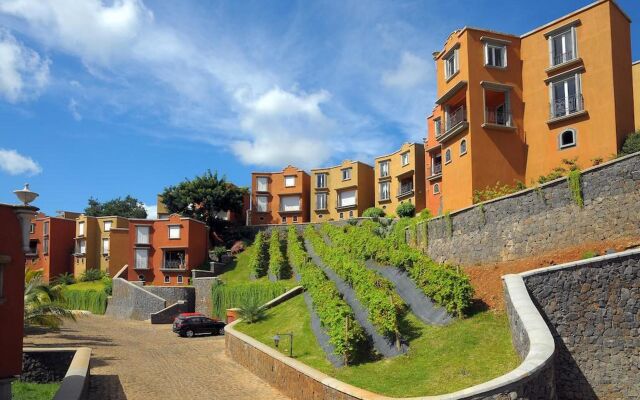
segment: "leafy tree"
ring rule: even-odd
[[[396,207],[396,212],[400,218],[407,217],[413,217],[415,214],[415,206],[411,203],[406,202],[402,202]]]
[[[30,326],[37,325],[50,328],[58,328],[62,323],[64,319],[76,320],[71,312],[65,308],[63,291],[64,285],[60,285],[56,284],[52,286],[45,284],[42,279],[42,270],[33,270],[25,269],[24,313],[24,324]]]
[[[370,207],[365,210],[362,215],[364,217],[375,218],[379,218],[384,217],[385,213],[382,209],[375,207]]]
[[[209,170],[201,176],[197,176],[191,180],[187,179],[177,185],[166,187],[161,195],[164,203],[171,213],[178,213],[185,216],[194,218],[204,222],[211,227],[215,227],[219,221],[218,213],[222,211],[242,212],[243,199],[247,191],[230,183],[223,177],[218,177],[217,172],[213,173]]]
[[[622,156],[634,153],[640,151],[640,130],[635,132],[628,135],[623,145],[619,155]]]
[[[103,203],[92,197],[88,200],[88,207],[85,208],[85,214],[89,216],[119,216],[127,218],[147,218],[147,213],[142,202],[135,198],[128,195],[124,198],[125,199],[118,197]]]

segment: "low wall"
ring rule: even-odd
[[[179,301],[155,313],[150,314],[150,320],[151,324],[171,324],[179,314],[187,312],[193,312],[192,308],[190,309],[189,305],[184,301]]]
[[[150,318],[150,314],[160,311],[166,307],[166,301],[162,298],[122,278],[113,278],[112,297],[108,304],[105,314],[116,318],[142,320],[146,320]]]
[[[180,301],[184,301],[189,311],[187,312],[193,312],[195,301],[195,288],[190,286],[149,286],[147,285],[142,287],[147,291],[158,296],[165,300],[167,306],[174,304]]]
[[[195,292],[195,307],[194,305],[195,312],[199,312],[210,317],[212,316],[212,302],[211,291],[212,285],[219,279],[214,277],[200,277],[192,279],[192,284],[194,288]]]
[[[523,361],[516,369],[491,381],[449,394],[423,397],[420,399],[444,400],[463,399],[486,400],[519,399],[555,399],[554,384],[554,366],[553,362],[554,342],[550,332],[527,292],[521,277],[507,277],[505,281],[505,289],[509,303],[509,314],[514,335],[514,342]],[[234,329],[239,320],[226,326],[225,342],[227,354],[234,360],[293,399],[330,399],[351,400],[360,399],[381,400],[390,398],[361,389],[337,380],[277,351]]]
[[[90,379],[90,367],[91,349],[86,347],[78,348],[23,348],[23,372],[20,380],[43,383],[57,381],[61,381],[61,385],[52,400],[78,400],[89,399],[88,395]],[[37,376],[39,379],[30,379]],[[54,380],[48,380],[50,376]]]
[[[583,171],[581,177],[582,198],[585,204],[581,209],[573,198],[566,178],[559,179],[534,189],[530,189],[451,213],[449,217],[442,216],[428,221],[428,238],[417,238],[426,249],[431,258],[440,262],[448,262],[465,265],[513,260],[586,243],[627,238],[638,238],[640,234],[640,154],[633,154]]]
[[[556,342],[555,371],[558,397],[564,399],[640,399],[640,249],[624,252],[537,270],[521,274],[531,295],[546,319]]]

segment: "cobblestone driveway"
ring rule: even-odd
[[[225,356],[224,351],[224,338],[207,336],[189,339],[177,337],[171,330],[170,325],[152,325],[147,322],[114,319],[102,316],[82,316],[76,323],[68,322],[59,332],[42,334],[30,333],[25,339],[25,346],[55,347],[60,346],[72,347],[85,346],[92,348],[91,388],[90,398],[95,400],[110,399],[126,399],[130,400],[163,399],[287,399],[282,394]]]

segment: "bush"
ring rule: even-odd
[[[526,187],[521,181],[517,181],[515,185],[502,185],[499,181],[493,186],[488,186],[484,189],[474,191],[473,196],[473,204],[478,203],[490,200],[520,191],[525,189]]]
[[[381,209],[376,207],[370,207],[365,210],[362,215],[363,217],[372,218],[378,218],[383,217],[385,216],[385,212]]]
[[[86,310],[91,312],[94,314],[104,314],[107,306],[107,299],[108,295],[105,291],[91,290],[64,290],[64,301],[66,309],[75,310]]]
[[[278,230],[273,230],[270,237],[269,254],[269,272],[277,279],[288,279],[291,275],[285,258],[282,249],[282,244],[280,240],[280,236]]]
[[[216,259],[213,261],[218,261],[218,262],[222,261],[222,257],[226,254],[227,254],[227,250],[226,247],[222,246],[215,246],[211,251],[212,256]]]
[[[396,211],[397,215],[401,218],[406,217],[413,217],[415,214],[415,207],[412,203],[406,202],[402,202],[397,206]]]
[[[75,279],[73,275],[73,274],[67,272],[59,275],[58,276],[54,281],[54,284],[59,285],[70,285],[75,283]]]
[[[104,290],[107,295],[111,296],[112,294],[112,278],[109,277],[109,276],[105,276],[101,279],[105,286]]]
[[[243,321],[249,324],[257,322],[261,320],[265,317],[265,309],[263,308],[261,303],[254,298],[246,298],[242,303],[240,307],[239,314]]]
[[[628,135],[625,141],[619,154],[619,156],[622,156],[634,153],[640,151],[640,130],[635,132]]]
[[[566,175],[571,171],[579,170],[579,167],[577,163],[577,158],[572,159],[562,159],[562,165],[553,169],[549,174],[545,175],[539,177],[537,181],[540,185],[562,177]]]
[[[254,248],[254,253],[250,262],[250,265],[252,273],[255,278],[259,278],[267,275],[268,270],[269,266],[267,242],[266,242],[264,233],[261,230],[256,236],[253,244]]]
[[[81,275],[79,280],[82,282],[97,281],[102,279],[102,278],[107,275],[102,271],[98,269],[89,269],[84,271]]]
[[[262,281],[258,282],[249,282],[238,284],[225,284],[219,283],[212,286],[212,314],[221,319],[226,319],[226,310],[230,308],[234,308],[242,306],[247,301],[252,301],[261,305],[286,292],[286,286],[279,282],[267,282]]]

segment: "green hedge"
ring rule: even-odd
[[[364,331],[355,318],[350,306],[343,300],[334,283],[328,279],[322,270],[317,266],[310,262],[307,254],[294,227],[290,227],[287,236],[287,252],[290,263],[294,266],[300,275],[302,284],[310,295],[314,310],[318,316],[324,329],[329,337],[329,341],[334,348],[335,353],[343,358],[343,362],[347,365],[355,359],[357,355],[362,353],[367,343]]]
[[[269,272],[277,279],[288,279],[290,276],[288,265],[283,253],[280,238],[279,231],[274,229],[271,233],[269,248]]]
[[[268,253],[268,248],[264,233],[261,230],[255,237],[253,245],[255,249],[253,256],[250,262],[250,266],[252,273],[253,277],[259,278],[267,275],[268,270],[269,266]]]
[[[404,241],[404,228],[410,224],[410,219],[403,219],[397,223],[385,239],[379,235],[379,224],[372,221],[366,221],[358,227],[349,226],[340,228],[323,224],[323,232],[329,236],[334,247],[350,253],[355,259],[362,260],[373,259],[381,264],[394,266],[406,271],[410,277],[425,294],[450,312],[460,317],[471,304],[474,291],[467,275],[450,266],[436,263],[419,251],[407,245]]]
[[[318,254],[328,266],[332,269],[353,288],[359,301],[368,311],[368,318],[379,334],[392,338],[398,342],[400,337],[399,330],[399,325],[408,308],[397,294],[393,285],[390,281],[367,269],[362,260],[357,260],[342,248],[327,245],[322,237],[312,226],[305,228],[305,236],[311,243]]]
[[[236,284],[226,284],[220,283],[212,286],[212,311],[213,315],[221,319],[226,319],[226,310],[230,308],[237,308],[242,304],[248,302],[256,302],[259,304],[264,304],[287,291],[286,285],[278,282],[259,281],[261,282],[251,282]]]
[[[64,300],[66,308],[73,310],[86,310],[91,312],[94,314],[104,314],[107,306],[107,293],[103,290],[64,290]]]

